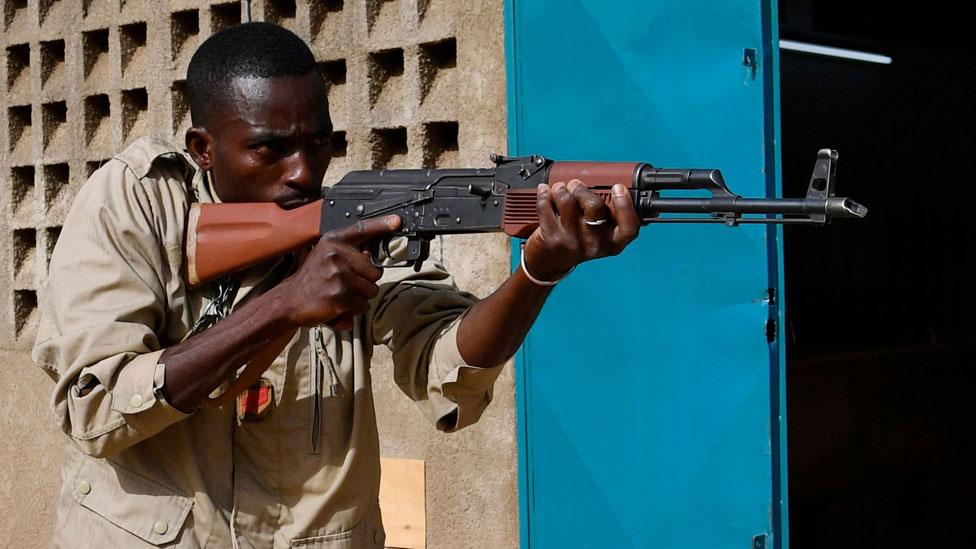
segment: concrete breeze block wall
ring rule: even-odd
[[[8,441],[0,458],[0,497],[8,510],[0,526],[0,546],[33,546],[50,537],[63,438],[49,414],[50,381],[29,361],[51,254],[76,191],[96,168],[137,138],[150,134],[181,144],[189,119],[185,88],[185,69],[196,46],[212,33],[247,20],[265,20],[292,29],[311,46],[327,84],[335,131],[333,161],[325,181],[334,184],[347,170],[371,168],[487,166],[489,152],[504,152],[506,133],[503,7],[499,0],[3,0],[0,41],[0,271],[0,384],[6,395],[0,402],[0,428]],[[453,435],[441,435],[394,386],[388,353],[379,350],[373,368],[383,455],[424,459],[427,463],[428,542],[430,547],[508,547],[518,545],[516,478],[514,376],[508,367],[496,386],[496,400],[478,425]],[[461,287],[484,297],[509,273],[508,239],[498,235],[442,238],[434,243],[431,257],[450,268]]]

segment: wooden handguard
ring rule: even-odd
[[[186,268],[187,280],[191,287],[202,285],[222,275],[271,259],[315,241],[320,234],[322,200],[298,208],[285,210],[274,203],[220,204],[192,204],[188,219],[186,238]]]
[[[633,188],[640,163],[632,162],[555,162],[549,172],[547,181],[549,185],[559,182],[567,183],[575,179],[587,186],[609,206],[612,198],[611,190],[613,185],[619,183]],[[511,188],[506,194],[503,218],[503,231],[510,236],[520,238],[528,238],[538,226],[537,192],[534,187],[525,189]]]

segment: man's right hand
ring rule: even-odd
[[[392,234],[400,225],[400,218],[394,214],[385,217],[368,219],[342,229],[326,233],[310,251],[297,271],[279,286],[286,296],[289,313],[289,319],[294,325],[313,326],[325,324],[337,329],[346,330],[351,328],[353,317],[367,313],[369,307],[368,300],[376,296],[378,292],[377,282],[382,275],[382,270],[373,265],[369,255],[363,251],[363,246],[370,241]]]

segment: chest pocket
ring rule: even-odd
[[[182,530],[193,503],[193,498],[178,495],[168,488],[107,461],[98,459],[83,459],[72,488],[74,499],[83,507],[95,513],[112,524],[155,546],[173,542]]]

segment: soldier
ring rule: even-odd
[[[182,272],[186,218],[191,202],[274,202],[287,209],[318,199],[331,155],[331,124],[325,87],[309,48],[291,32],[267,23],[247,23],[215,34],[202,44],[189,64],[187,86],[193,127],[186,133],[186,151],[152,139],[141,139],[101,167],[80,190],[54,252],[34,359],[55,382],[54,409],[68,440],[55,536],[56,546],[364,547],[384,544],[378,505],[379,456],[369,368],[373,345],[391,348],[397,383],[409,397],[421,403],[439,430],[450,432],[474,423],[491,400],[493,384],[503,364],[518,348],[554,284],[582,261],[618,253],[638,234],[639,221],[627,193],[618,185],[610,208],[578,182],[539,187],[540,227],[524,246],[525,265],[483,301],[458,290],[445,270],[429,263],[422,271],[374,268],[360,246],[397,228],[397,216],[376,219],[324,236],[300,262],[292,256],[251,268],[239,275],[199,289],[188,288]],[[236,398],[236,407],[210,404],[234,379],[240,367],[271,342],[299,330],[257,383]]]

